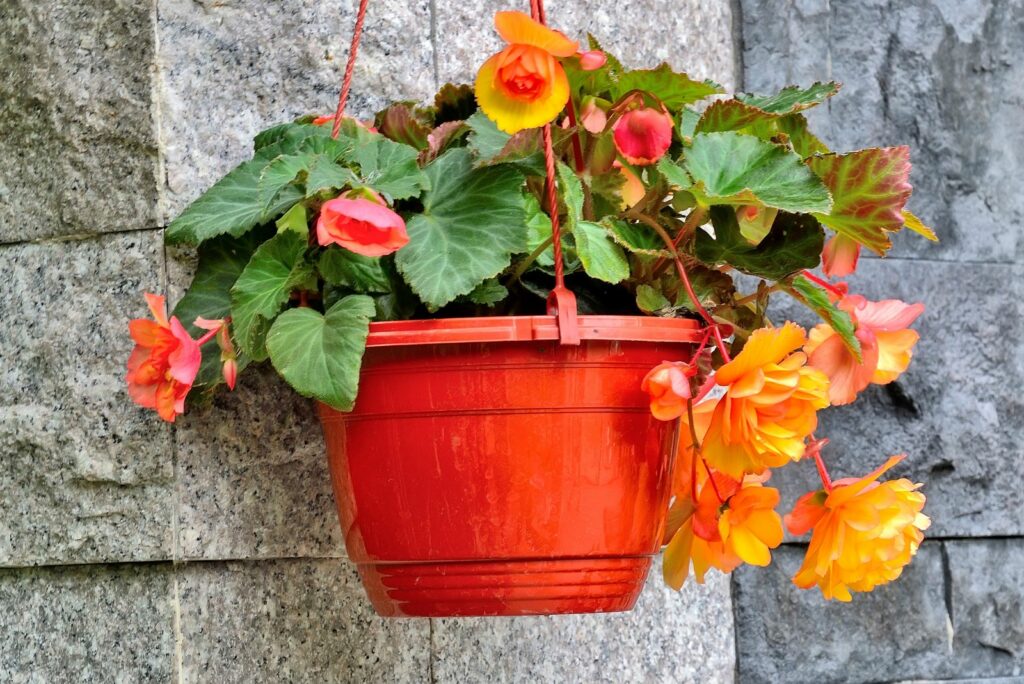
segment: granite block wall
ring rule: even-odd
[[[89,0],[0,0],[0,367],[0,682],[209,682],[734,681],[736,657],[730,583],[724,576],[677,594],[663,587],[656,570],[635,612],[623,615],[505,620],[385,620],[375,617],[345,556],[327,476],[322,439],[309,402],[297,398],[269,371],[245,374],[240,390],[169,426],[130,404],[122,389],[123,363],[130,349],[124,322],[144,314],[143,289],[179,296],[193,266],[189,250],[164,248],[161,229],[190,201],[247,154],[253,133],[304,113],[333,110],[355,11],[354,0]],[[370,7],[349,110],[365,117],[390,98],[425,98],[447,79],[470,79],[478,62],[497,45],[489,20],[499,3],[377,0]],[[728,0],[638,0],[620,3],[550,0],[550,20],[574,36],[592,31],[638,66],[663,59],[732,87],[738,77],[733,4]]]
[[[839,96],[809,115],[827,143],[839,151],[877,144],[910,144],[914,163],[912,209],[935,227],[942,241],[933,244],[913,235],[900,236],[887,260],[865,259],[850,286],[870,297],[893,296],[925,302],[927,309],[918,324],[922,337],[914,363],[897,384],[870,388],[855,406],[827,411],[820,432],[833,440],[825,455],[836,476],[858,475],[870,470],[892,453],[909,453],[895,474],[924,482],[933,525],[917,559],[898,582],[848,605],[828,605],[789,584],[804,550],[796,543],[782,547],[771,570],[742,569],[733,578],[738,654],[737,673],[740,682],[1024,681],[1024,519],[1018,500],[1024,489],[1024,406],[1018,389],[1024,381],[1024,313],[1020,304],[1024,279],[1024,206],[1019,181],[1024,157],[1024,4],[1018,0],[741,0],[743,89],[760,92],[790,84],[835,79],[845,84]],[[814,468],[790,468],[779,475],[785,501],[812,487]],[[786,306],[776,313],[811,322],[803,313]]]

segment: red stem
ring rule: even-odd
[[[818,472],[820,478],[826,492],[831,492],[833,487],[831,478],[824,463],[821,453],[821,449],[828,440],[823,440],[819,441],[814,439],[812,434],[810,446],[811,454],[814,459]]]
[[[803,276],[827,290],[837,297],[841,298],[846,295],[844,292],[827,281],[818,277],[808,270],[804,270],[802,273]]]
[[[580,174],[584,169],[584,162],[582,148],[575,109],[574,102],[570,96],[567,105],[567,111],[570,125],[573,129],[572,136],[572,143],[575,165],[575,170]]]

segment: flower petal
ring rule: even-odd
[[[568,57],[574,55],[578,48],[578,43],[571,40],[562,33],[541,24],[524,13],[517,11],[500,11],[495,14],[495,25],[499,34],[508,44],[522,44],[537,47],[557,57]]]

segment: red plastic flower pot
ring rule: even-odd
[[[385,616],[447,616],[579,613],[629,610],[638,598],[663,532],[679,423],[654,420],[640,382],[652,367],[665,360],[688,360],[699,333],[696,321],[639,317],[579,316],[580,346],[560,345],[554,316],[428,320],[372,323],[355,410],[347,414],[320,405],[335,495],[350,559],[356,563],[376,612]]]

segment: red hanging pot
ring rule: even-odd
[[[655,421],[640,385],[645,373],[663,360],[688,360],[698,336],[698,323],[689,320],[618,316],[579,316],[580,345],[561,345],[555,316],[426,320],[372,323],[355,410],[347,414],[320,405],[335,495],[350,559],[355,562],[376,612],[385,616],[447,616],[579,613],[630,610],[638,597],[663,532],[679,423]]]

